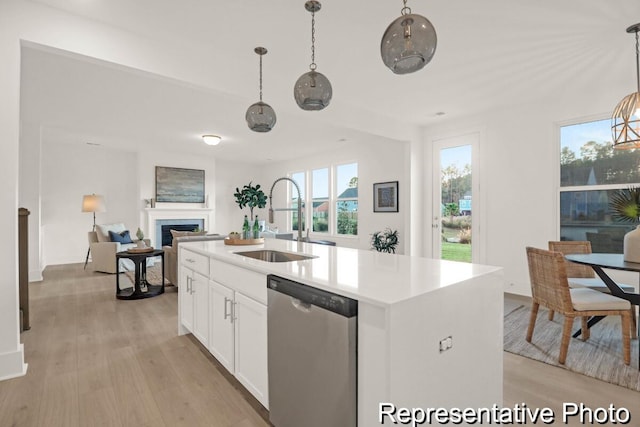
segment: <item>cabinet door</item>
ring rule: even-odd
[[[209,317],[210,321],[209,328],[209,351],[229,372],[234,373],[234,335],[233,310],[234,292],[230,289],[214,281],[209,281],[209,300]]]
[[[267,333],[267,307],[241,294],[236,292],[234,309],[235,335],[235,375],[239,382],[244,385],[268,410]]]
[[[209,291],[208,278],[196,272],[192,274],[191,286],[193,309],[193,334],[205,347],[208,346],[209,330]]]
[[[193,332],[194,311],[193,308],[193,296],[191,292],[191,287],[192,285],[191,280],[193,275],[192,271],[180,265],[179,272],[179,297],[180,317],[181,325],[189,331],[187,332]]]

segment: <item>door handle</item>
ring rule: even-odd
[[[190,290],[190,283],[191,277],[189,276],[187,276],[186,285],[186,292],[191,293]]]
[[[193,284],[195,280],[192,277],[191,279],[191,292],[189,292],[193,295],[195,292],[195,288],[194,290]]]
[[[231,300],[230,299],[231,305],[231,310],[232,314],[231,316],[231,320],[232,324],[236,319],[237,321],[236,312],[236,308],[237,302],[231,302]]]

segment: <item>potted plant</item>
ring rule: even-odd
[[[390,253],[394,253],[397,245],[399,241],[398,236],[398,230],[392,230],[389,228],[387,228],[383,231],[377,231],[372,234],[371,242],[372,248],[380,252]]]
[[[612,213],[612,218],[617,221],[638,224],[640,221],[640,187],[636,186],[631,186],[628,188],[619,190],[613,194],[609,203],[609,207]],[[640,263],[640,224],[635,229],[625,234],[623,248],[624,260],[629,262]]]
[[[236,200],[235,200],[241,210],[245,207],[249,207],[251,220],[252,222],[254,217],[253,212],[253,208],[265,208],[267,201],[267,197],[264,192],[260,188],[262,187],[258,184],[252,187],[252,182],[243,186],[242,190],[236,187],[236,193],[234,193]]]

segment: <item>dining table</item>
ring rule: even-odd
[[[623,254],[611,253],[591,253],[589,254],[568,254],[564,256],[566,260],[577,263],[590,266],[607,287],[610,291],[611,295],[627,300],[634,305],[640,305],[640,294],[627,292],[623,291],[620,287],[605,271],[606,269],[636,272],[640,273],[640,263],[629,262],[624,260]],[[603,316],[594,316],[588,320],[587,326],[590,328],[601,320]],[[572,337],[577,338],[582,332],[580,328]]]

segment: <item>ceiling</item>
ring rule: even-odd
[[[438,47],[433,61],[417,73],[397,77],[380,62],[379,43],[385,28],[400,12],[402,1],[324,0],[322,10],[316,14],[316,60],[319,70],[331,80],[334,93],[331,105],[321,112],[304,112],[297,107],[292,94],[295,80],[308,69],[310,58],[310,16],[301,0],[182,1],[158,0],[37,0],[46,5],[167,44],[183,44],[207,57],[216,57],[207,83],[181,82],[97,60],[35,47],[23,48],[21,103],[23,122],[42,124],[45,140],[75,143],[95,143],[127,150],[158,148],[231,159],[265,162],[308,156],[319,151],[334,150],[353,141],[366,141],[375,138],[405,140],[407,133],[392,134],[394,129],[428,126],[443,120],[462,118],[485,111],[565,96],[588,89],[593,82],[629,80],[629,92],[634,91],[634,38],[624,30],[640,20],[640,1],[618,0],[614,3],[597,0],[539,0],[532,2],[505,0],[408,1],[414,12],[424,15],[433,23],[438,35]],[[249,131],[243,117],[248,106],[258,100],[258,59],[252,49],[260,44],[270,50],[264,59],[264,100],[277,110],[278,122],[272,132],[263,135]],[[224,141],[217,147],[204,146],[198,137],[206,132],[220,134]]]

